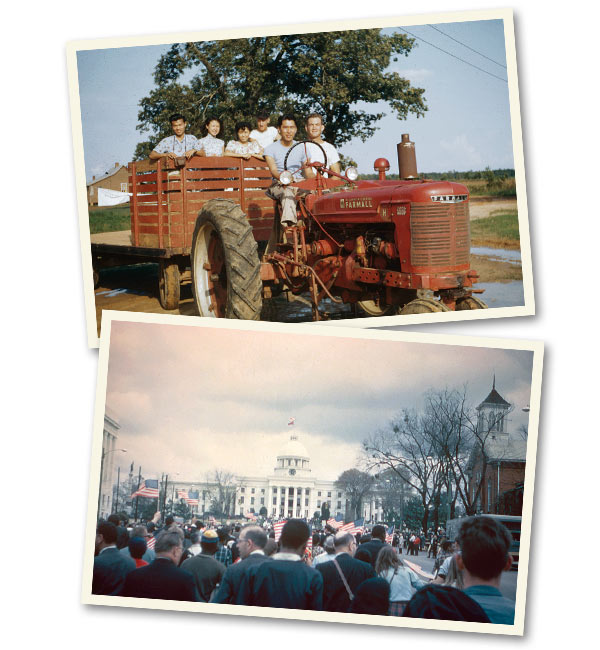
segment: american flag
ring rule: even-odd
[[[386,543],[388,544],[392,544],[394,533],[394,524],[387,529],[386,536]]]
[[[255,521],[257,518],[255,513],[250,512],[246,514],[246,518],[250,519],[251,520]]]
[[[335,518],[332,517],[325,522],[331,527],[331,528],[336,529],[340,528],[343,524],[344,523],[342,515],[338,514]]]
[[[158,479],[145,479],[143,483],[139,487],[137,491],[132,495],[132,498],[139,497],[139,496],[149,498],[159,498]]]
[[[147,539],[147,548],[150,549],[154,549],[156,541],[155,537],[153,536],[151,536],[151,537]]]
[[[275,523],[273,527],[274,529],[275,537],[275,541],[278,542],[280,538],[283,526],[284,526],[287,520],[282,520],[282,521]]]
[[[177,492],[177,498],[179,499],[183,499],[187,501],[188,497],[188,493],[186,490],[182,489],[178,489]]]
[[[295,422],[295,417],[290,417],[288,421],[288,426],[293,426]]]
[[[364,531],[364,518],[362,518],[343,525],[340,529],[340,531],[344,531],[354,535],[359,532],[362,534]]]
[[[199,505],[199,493],[198,491],[192,492],[194,491],[190,491],[185,498],[187,504],[191,506],[195,506]]]

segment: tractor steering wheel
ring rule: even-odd
[[[323,154],[324,160],[323,166],[327,168],[327,156],[325,151],[323,147],[318,143],[311,141],[299,141],[292,145],[288,150],[285,156],[283,166],[287,172],[287,164],[288,158],[290,154],[294,148],[300,145],[309,144],[317,146],[321,150]]]

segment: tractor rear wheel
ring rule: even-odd
[[[380,304],[374,300],[364,300],[362,301],[358,301],[358,305],[368,316],[378,317],[393,313],[394,305]]]
[[[159,301],[162,308],[166,310],[174,310],[179,306],[180,296],[180,274],[178,264],[168,260],[161,259],[159,263]]]
[[[406,304],[399,312],[400,315],[405,315],[429,313],[440,312],[448,312],[450,310],[443,302],[427,298],[418,298]]]
[[[200,212],[196,222],[192,245],[191,260],[192,286],[194,298],[200,316],[252,320],[259,320],[262,306],[262,285],[257,248],[252,229],[240,207],[232,201],[224,199],[214,199],[207,202]]]
[[[456,301],[456,311],[463,310],[486,309],[488,308],[487,304],[478,298],[474,296],[466,296],[461,298]]]

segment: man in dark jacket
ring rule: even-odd
[[[273,561],[265,555],[264,550],[268,539],[265,531],[259,526],[251,524],[242,529],[237,542],[241,561],[228,567],[224,574],[217,592],[211,601],[215,603],[242,604],[240,597],[240,586],[250,567],[261,564],[266,561]]]
[[[157,536],[155,548],[156,558],[150,565],[137,569],[128,574],[121,596],[195,602],[200,600],[192,575],[177,567],[183,550],[183,536],[175,531],[164,531]]]
[[[371,564],[374,569],[378,553],[385,544],[386,526],[378,524],[373,527],[371,534],[371,541],[361,544],[361,548],[368,550],[371,554]]]
[[[353,600],[357,587],[366,580],[377,576],[371,565],[356,559],[352,557],[357,547],[354,536],[347,532],[338,532],[334,538],[335,557],[331,561],[320,564],[316,567],[323,577],[323,607],[324,611],[341,612],[347,612],[351,603],[350,590]]]
[[[322,610],[323,582],[321,574],[316,570],[306,565],[302,560],[310,533],[308,525],[300,519],[289,519],[283,527],[280,542],[280,552],[273,554],[273,560],[250,567],[240,589],[240,604],[267,607],[312,610]]]
[[[105,522],[98,525],[95,543],[96,556],[94,560],[93,572],[92,593],[100,595],[119,595],[128,573],[136,569],[135,563],[132,559],[121,554],[117,548],[116,544],[118,532],[114,524]]]
[[[181,568],[190,573],[193,577],[202,602],[209,602],[213,592],[219,584],[225,572],[225,566],[219,561],[214,558],[217,551],[219,538],[214,530],[206,530],[202,535],[200,540],[201,548],[201,552],[183,562]]]

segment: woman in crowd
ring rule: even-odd
[[[209,117],[204,124],[204,130],[207,134],[201,139],[197,141],[199,145],[197,151],[199,156],[222,156],[224,152],[224,141],[216,137],[222,130],[222,124],[221,120],[215,117]]]
[[[394,616],[401,616],[406,605],[416,591],[428,584],[424,581],[420,580],[414,572],[405,566],[394,549],[390,546],[386,545],[378,552],[375,568],[377,576],[386,580],[390,586],[390,600],[389,615]]]
[[[263,151],[261,147],[257,142],[249,140],[250,134],[250,123],[243,121],[235,124],[235,132],[237,136],[237,140],[230,140],[227,145],[224,155],[243,158],[247,160],[253,156],[264,161]]]

